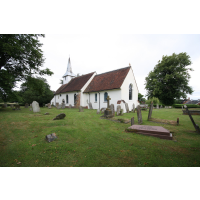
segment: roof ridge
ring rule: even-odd
[[[106,72],[99,74],[95,75],[98,76],[104,74],[109,73],[120,70],[127,68],[128,68],[132,67],[130,66],[122,68],[119,69]]]

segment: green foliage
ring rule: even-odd
[[[39,37],[44,37],[44,34],[0,34],[0,97],[6,102],[8,97],[13,91],[12,90],[15,86],[15,82],[25,80],[34,74],[44,75],[45,74],[50,75],[54,74],[47,68],[42,70],[41,67],[44,62],[43,53],[41,49],[42,44],[39,41]]]
[[[144,102],[147,104],[151,104],[152,101],[154,105],[155,103],[156,105],[161,103],[160,102],[158,98],[154,97],[150,98]]]
[[[146,100],[147,99],[143,98],[145,96],[140,93],[138,93],[138,101],[141,103],[145,102]]]
[[[21,91],[24,104],[25,103],[29,103],[29,104],[33,102],[33,101],[37,101],[40,105],[41,106],[43,106],[43,104],[49,103],[51,99],[52,99],[54,95],[52,91],[51,92],[50,87],[47,82],[46,79],[38,77],[37,78],[29,77],[28,77],[27,81],[21,85]]]
[[[184,108],[184,105],[185,105],[189,108],[200,108],[200,105],[193,104],[175,104],[172,106],[175,108],[182,108],[182,105]]]
[[[157,65],[155,66],[153,71],[151,71],[145,79],[146,80],[145,84],[145,88],[147,91],[147,95],[149,98],[153,97],[157,97],[161,100],[163,104],[167,105],[171,105],[175,103],[175,99],[186,98],[186,94],[192,94],[193,91],[191,87],[188,85],[190,77],[189,71],[193,71],[192,70],[191,68],[185,68],[190,65],[191,65],[190,56],[186,54],[188,53],[184,53],[176,54],[174,53],[170,56],[163,56],[161,61],[159,60]]]

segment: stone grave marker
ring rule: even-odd
[[[151,118],[153,107],[153,103],[152,101],[149,109],[148,120],[152,119]]]
[[[107,109],[105,108],[101,108],[100,112],[101,110],[101,114],[104,114],[104,111]]]
[[[137,107],[137,114],[138,120],[138,124],[142,124],[142,115],[141,110],[139,104]]]
[[[39,103],[37,101],[33,101],[32,104],[33,112],[40,112],[40,110]]]
[[[81,106],[79,106],[79,112],[83,112],[83,107]]]
[[[129,108],[128,103],[125,103],[126,112],[129,113]]]
[[[159,109],[159,106],[158,103],[156,108]]]
[[[93,109],[92,104],[93,103],[89,102],[89,109]]]
[[[69,106],[70,110],[72,107],[72,105],[70,103]]]
[[[100,110],[98,108],[97,110],[97,114],[100,114]]]
[[[172,108],[172,106],[170,106],[167,108]]]
[[[169,130],[166,129],[162,127],[158,126],[141,125],[134,125],[130,126],[127,130],[126,128],[127,131],[136,133],[150,136],[159,137],[157,138],[172,140],[172,135]]]
[[[104,117],[108,118],[112,118],[113,117],[112,112],[110,109],[110,104],[109,106],[110,102],[111,99],[108,95],[106,99],[107,99],[107,107],[105,111],[104,112]]]
[[[61,106],[62,109],[65,109],[65,103],[62,103]]]
[[[56,108],[58,108],[59,104],[60,103],[56,103]]]
[[[135,104],[133,102],[133,111],[135,114]]]
[[[119,104],[117,107],[117,116],[119,116],[120,115],[121,107]]]
[[[163,108],[162,104],[160,107],[161,108]]]
[[[49,102],[47,105],[50,110],[51,108],[51,104]]]
[[[28,108],[29,106],[29,104],[27,102],[25,105],[25,108]]]
[[[115,111],[114,104],[111,104],[110,107],[111,112],[112,110],[112,115],[115,116]]]
[[[64,114],[66,113],[62,113],[58,115],[52,120],[55,120],[64,119],[66,115]]]
[[[134,125],[134,117],[132,117],[131,120],[131,126]]]

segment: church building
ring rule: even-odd
[[[73,107],[77,107],[82,106],[89,109],[89,102],[91,102],[93,109],[107,108],[107,97],[111,97],[110,104],[114,104],[116,111],[117,105],[120,105],[124,112],[126,112],[125,103],[128,103],[129,110],[132,110],[134,102],[136,108],[139,104],[138,99],[138,89],[136,81],[134,75],[132,67],[130,66],[100,74],[93,72],[81,76],[75,77],[75,75],[72,71],[71,63],[69,57],[68,63],[67,70],[63,77],[63,83],[59,89],[55,92],[54,97],[51,101],[51,105],[52,104],[56,105],[56,102],[60,104],[65,103],[66,108],[67,106],[68,108],[70,103]]]

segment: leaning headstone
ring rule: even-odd
[[[131,120],[131,126],[134,125],[134,117],[132,117]]]
[[[133,102],[133,111],[135,114],[135,104]]]
[[[89,102],[89,109],[93,109],[92,104],[93,103]]]
[[[142,124],[142,115],[141,110],[139,104],[137,107],[137,114],[138,120],[138,124]]]
[[[153,103],[152,101],[149,109],[148,120],[152,119],[151,118],[153,107]]]
[[[125,103],[126,112],[129,113],[129,108],[128,103]]]
[[[97,110],[97,114],[100,114],[100,110],[98,108]]]
[[[52,120],[55,120],[64,119],[66,115],[63,113],[62,113],[58,115]]]
[[[46,136],[46,140],[49,142],[51,142],[58,137],[55,135],[57,134],[53,133],[51,134],[50,134]]]
[[[65,103],[62,103],[61,105],[62,109],[65,109]]]
[[[79,106],[79,112],[83,112],[83,107],[81,106]]]
[[[120,115],[121,107],[119,104],[117,107],[117,116]]]
[[[111,104],[110,107],[111,112],[112,110],[112,115],[115,116],[115,113],[114,104]]]
[[[32,104],[33,112],[40,112],[40,110],[39,103],[37,101],[33,101]]]
[[[25,105],[25,108],[28,108],[29,106],[29,104],[27,102]]]

